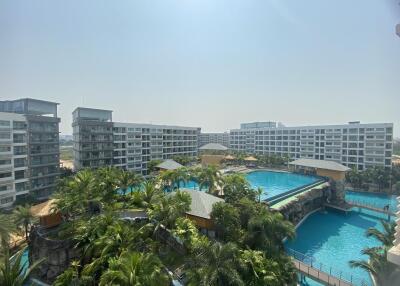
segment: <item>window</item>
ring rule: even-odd
[[[0,132],[0,139],[10,139],[11,137],[11,133],[9,132]]]
[[[7,197],[0,200],[0,204],[6,204],[12,202],[13,202],[13,197],[11,196],[12,197]]]
[[[0,146],[0,152],[10,152],[11,150],[11,146]]]
[[[10,121],[0,120],[0,128],[9,127],[10,127]]]
[[[6,172],[4,172],[0,173],[0,179],[3,178],[12,177],[12,173],[8,171]]]
[[[8,184],[6,185],[1,185],[0,188],[0,192],[5,191],[7,191],[12,189],[12,185]]]
[[[27,126],[25,122],[21,121],[13,121],[13,129],[20,130],[25,130]]]
[[[14,160],[14,167],[16,168],[20,167],[24,167],[26,164],[26,159],[24,158],[17,158],[15,159]]]
[[[11,163],[11,159],[0,159],[0,166],[3,165],[10,165]]]
[[[23,170],[19,171],[16,171],[14,172],[15,180],[17,180],[25,178],[25,171]]]

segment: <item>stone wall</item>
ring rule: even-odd
[[[52,283],[58,275],[64,272],[68,267],[71,261],[80,257],[79,251],[73,247],[73,243],[69,240],[57,240],[49,238],[50,231],[48,231],[38,226],[32,228],[30,235],[29,248],[29,260],[31,264],[43,258],[46,259],[37,267],[32,276],[47,283]]]
[[[303,218],[309,213],[323,206],[327,190],[321,189],[314,189],[304,194],[297,197],[298,198],[282,207],[279,211],[290,221],[295,225]]]

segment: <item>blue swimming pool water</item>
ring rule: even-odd
[[[29,251],[28,247],[24,250],[21,260],[21,265],[23,266],[24,270],[25,273],[26,271],[29,267]]]
[[[379,208],[383,208],[384,206],[389,205],[389,209],[394,212],[395,212],[397,208],[397,204],[396,197],[394,196],[390,196],[383,194],[374,193],[360,192],[347,191],[345,196],[346,200],[351,201],[365,202],[366,203],[370,205],[372,205]]]
[[[193,180],[190,180],[186,182],[181,182],[179,187],[181,188],[192,189],[199,190],[199,184]],[[206,187],[204,187],[203,186],[202,191],[204,191],[208,188]]]
[[[344,276],[349,278],[352,273],[354,281],[359,281],[363,280],[369,285],[373,285],[368,273],[363,270],[356,268],[350,268],[349,263],[350,260],[366,259],[367,257],[361,254],[362,248],[369,247],[378,246],[379,242],[372,238],[365,237],[365,232],[368,228],[373,227],[381,229],[380,219],[385,219],[387,216],[374,212],[355,209],[346,215],[340,212],[329,210],[323,212],[319,211],[309,216],[297,229],[297,238],[293,241],[289,241],[285,244],[288,249],[293,249],[312,258],[315,265],[323,264],[323,269],[329,272],[329,268],[332,267],[336,273],[342,271]],[[395,197],[348,192],[346,196],[351,198],[354,196],[372,201],[378,201],[384,204],[395,204]],[[308,279],[306,285],[316,286],[320,284]]]
[[[311,184],[319,180],[320,179],[316,177],[286,172],[262,171],[254,171],[247,174],[246,177],[250,184],[252,188],[256,188],[261,187],[264,189],[264,193],[261,198],[263,200],[286,192],[297,188]]]

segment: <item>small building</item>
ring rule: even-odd
[[[55,199],[51,199],[39,204],[32,206],[30,209],[32,216],[39,219],[39,225],[44,228],[49,228],[57,226],[62,223],[62,217],[61,213],[52,211],[54,206],[54,204],[56,201]]]
[[[183,167],[184,166],[171,159],[168,159],[163,162],[157,165],[156,168],[157,168],[161,171],[170,170],[175,170]]]
[[[221,163],[225,158],[226,153],[228,149],[228,148],[220,144],[216,143],[209,143],[199,148],[199,149],[201,156],[201,163],[206,166],[209,165],[220,165]]]
[[[209,194],[201,191],[185,189],[181,192],[187,193],[191,198],[190,211],[186,213],[186,216],[193,221],[198,228],[200,228],[201,232],[205,233],[211,236],[215,236],[214,225],[210,216],[212,209],[213,205],[218,202],[224,202],[224,200],[215,196]]]
[[[316,175],[324,177],[328,177],[334,181],[344,181],[346,172],[351,170],[350,168],[343,165],[339,163],[333,161],[312,159],[307,159],[303,158],[305,159],[300,159],[290,162],[289,165],[295,171],[313,175]]]

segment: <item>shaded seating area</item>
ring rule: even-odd
[[[201,160],[201,162],[203,166],[214,165],[219,166],[225,158],[227,154],[228,149],[227,147],[217,143],[210,143],[205,145],[204,145],[199,148]]]
[[[256,163],[254,163],[258,161],[255,157],[251,156],[247,156],[249,157],[244,158],[244,160],[246,163],[246,167],[253,168],[257,167],[256,166]]]
[[[299,159],[289,163],[290,170],[297,172],[310,175],[315,175],[323,177],[327,177],[334,181],[344,181],[346,172],[351,170],[350,168],[339,163],[333,161],[312,159]]]

